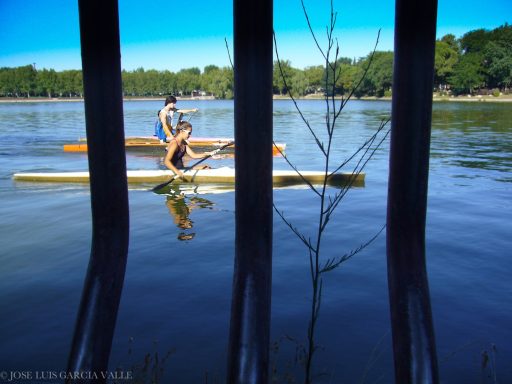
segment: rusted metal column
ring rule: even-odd
[[[396,383],[438,383],[438,372],[435,341],[425,260],[425,232],[431,124],[437,1],[433,0],[422,1],[396,0],[395,40],[393,86],[391,147],[387,221],[387,250],[388,274]]]
[[[235,199],[236,221],[235,260],[228,359],[228,383],[268,383],[268,374],[271,292],[272,233],[272,98],[273,47],[272,31],[273,25],[273,0],[234,0],[234,39],[235,151],[236,187]]]
[[[109,357],[123,283],[127,258],[129,234],[129,219],[123,120],[123,115],[118,10],[117,0],[79,0],[81,44],[90,181],[93,234],[90,259],[84,286],[68,364],[69,372],[85,371],[98,372],[107,370]],[[78,382],[103,382],[101,374],[98,379],[83,379]]]

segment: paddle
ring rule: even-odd
[[[207,159],[213,156],[225,148],[234,144],[234,141],[232,141],[228,143],[213,151],[207,156],[201,159],[195,163],[191,166],[186,168],[183,172],[187,172],[191,170],[198,165]],[[179,178],[179,175],[175,174],[177,175],[174,176],[169,180],[152,188],[152,191],[155,192],[163,188],[172,183],[175,179]]]

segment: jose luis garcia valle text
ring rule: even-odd
[[[58,371],[2,371],[0,374],[0,381],[5,382],[17,382],[27,380],[53,380],[51,379],[66,380],[93,379],[102,379],[129,380],[133,379],[133,375],[131,371],[116,371],[112,372],[108,371],[80,371],[76,372]]]

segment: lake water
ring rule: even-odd
[[[512,215],[512,109],[509,104],[475,103],[434,103],[427,226],[427,260],[441,379],[443,383],[491,383],[495,373],[498,383],[512,382],[512,239],[509,220]],[[65,367],[90,251],[91,233],[90,196],[87,185],[32,184],[12,181],[12,174],[19,171],[86,170],[87,155],[62,152],[62,145],[86,136],[82,102],[0,104],[0,328],[0,371],[62,371]],[[110,362],[112,367],[138,371],[146,353],[171,356],[164,362],[164,382],[181,383],[224,382],[234,251],[234,191],[211,190],[199,194],[189,190],[183,199],[153,193],[146,187],[130,190],[130,247],[124,288]],[[316,355],[315,368],[319,383],[393,383],[389,309],[386,275],[385,238],[383,234],[363,252],[326,275],[317,341],[322,347]],[[274,215],[272,338],[280,347],[271,354],[283,383],[285,373],[295,374],[300,383],[300,370],[294,362],[296,346],[305,342],[310,300],[309,264],[306,249],[278,216]],[[365,187],[352,189],[341,204],[324,238],[324,258],[349,252],[372,237],[385,223],[389,142],[385,143],[367,167]],[[333,160],[342,161],[369,136],[390,111],[390,101],[354,101],[349,103],[337,130]],[[274,101],[274,139],[287,144],[287,155],[301,169],[321,169],[322,157],[290,101]],[[229,101],[179,101],[179,107],[198,107],[199,111],[192,119],[195,136],[233,137],[233,104]],[[308,188],[275,189],[274,202],[298,228],[309,234],[315,227],[318,203]],[[126,101],[124,107],[126,136],[151,135],[157,110],[164,104],[160,101]],[[303,101],[300,106],[315,129],[323,129],[325,105],[322,101]],[[129,169],[154,169],[162,166],[160,157],[128,152],[127,161]],[[212,166],[233,166],[233,158],[207,161]],[[482,353],[487,352],[493,363],[482,370]],[[282,157],[274,159],[276,169],[288,169]]]

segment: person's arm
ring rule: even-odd
[[[192,109],[178,109],[177,112],[185,114],[188,113],[193,113],[198,111],[198,109],[196,108]]]
[[[177,169],[174,165],[171,160],[174,154],[177,149],[177,144],[175,140],[173,140],[168,144],[167,151],[164,161],[164,165],[169,169],[173,171],[175,174],[180,176],[181,177],[183,176],[183,172]]]
[[[187,144],[186,148],[186,152],[189,157],[196,159],[201,159],[210,156],[211,152],[206,152],[199,154],[195,153]]]
[[[169,127],[167,120],[167,114],[165,110],[161,110],[163,111],[160,111],[159,116],[160,122],[162,123],[162,127],[167,137],[172,137],[172,127]]]

